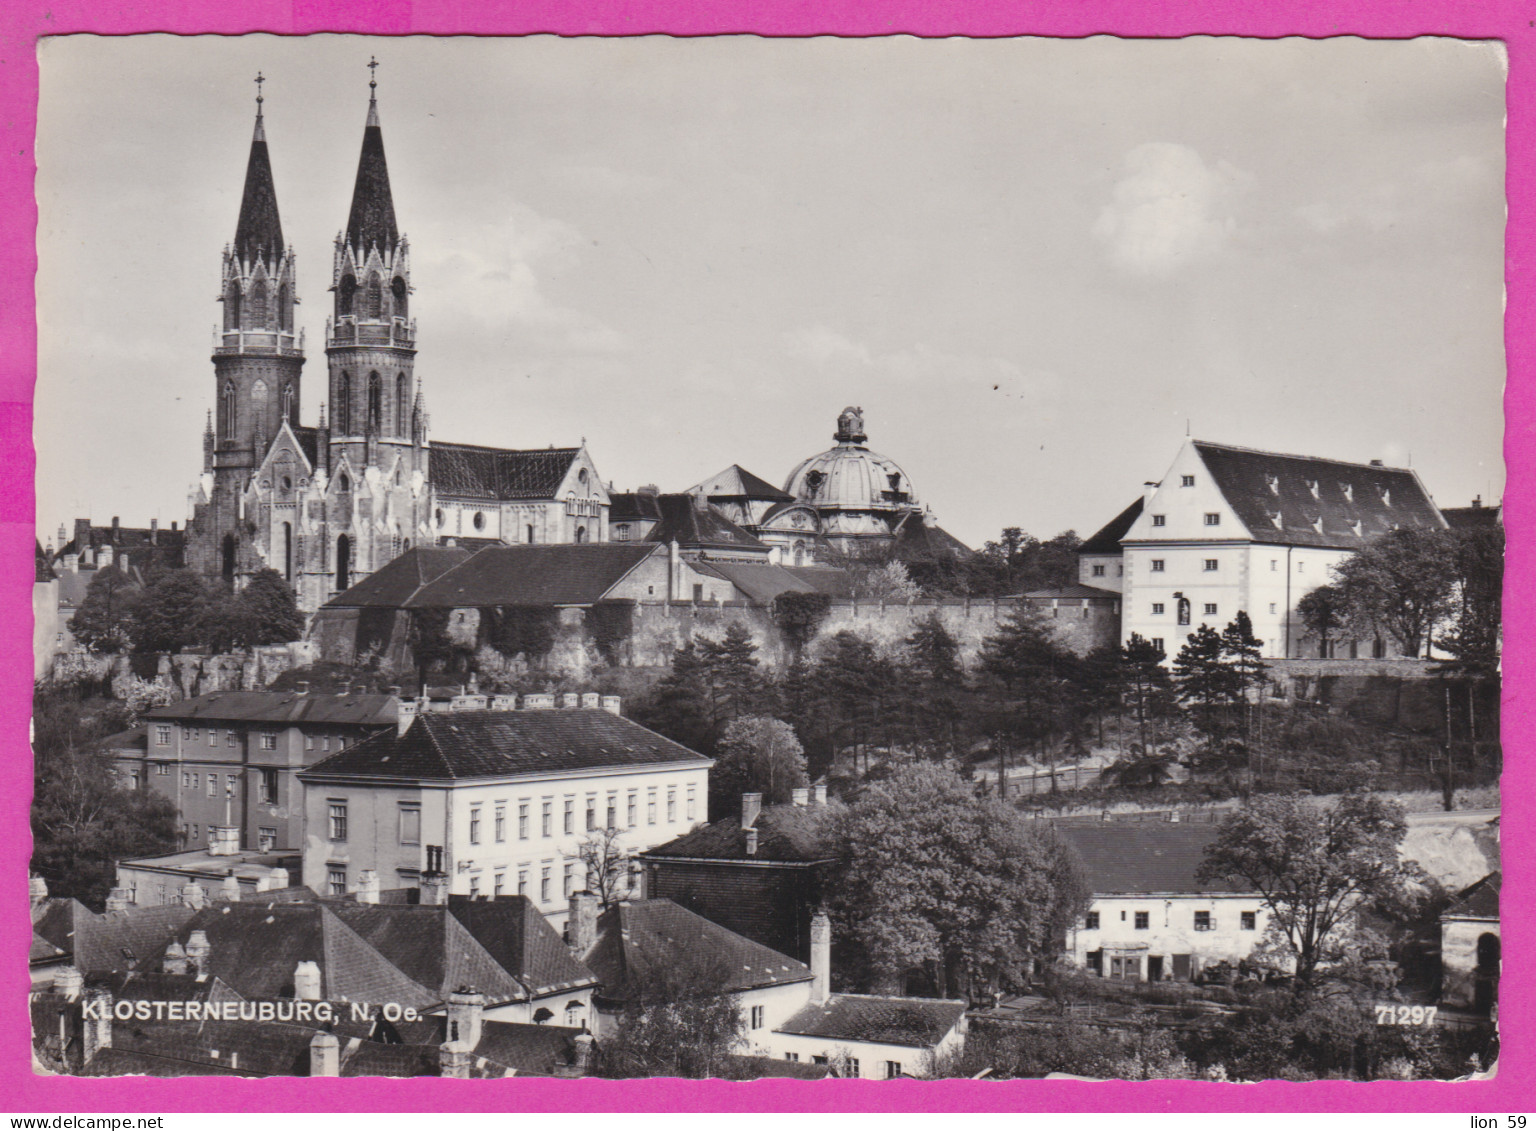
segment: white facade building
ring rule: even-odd
[[[636,853],[684,834],[706,817],[708,759],[605,709],[548,707],[551,696],[525,696],[532,708],[422,714],[401,731],[372,738],[318,763],[300,775],[305,787],[304,885],[323,895],[353,892],[364,870],[376,871],[384,888],[415,887],[430,873],[455,896],[526,896],[559,927],[564,924],[569,896],[589,885],[579,854],[582,843],[609,827],[619,830],[618,849]]]

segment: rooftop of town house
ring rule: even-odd
[[[1230,893],[1243,890],[1223,880],[1202,881],[1196,877],[1206,848],[1218,835],[1217,825],[1166,821],[1130,822],[1090,819],[1064,819],[1051,822],[1062,839],[1078,854],[1084,866],[1090,888],[1094,895]]]
[[[810,1002],[776,1030],[781,1033],[838,1040],[885,1044],[922,1049],[932,1048],[960,1023],[968,1009],[965,1001],[832,993],[824,1003]]]
[[[424,586],[435,580],[450,569],[468,559],[474,551],[465,544],[453,547],[413,548],[396,557],[328,602],[330,608],[353,607],[397,608]]]
[[[507,711],[473,711],[420,714],[403,734],[392,732],[373,736],[320,761],[299,775],[303,781],[347,776],[443,780],[510,777],[584,770],[681,765],[707,767],[711,760],[624,717],[605,710],[585,708],[554,708]]]
[[[1502,871],[1496,871],[1459,892],[1456,898],[1441,914],[1440,919],[1476,919],[1497,921],[1500,917],[1500,896],[1502,880]]]
[[[645,859],[734,861],[810,864],[829,860],[832,855],[829,814],[842,809],[841,804],[820,804],[764,806],[751,826],[756,833],[755,851],[748,852],[749,837],[738,814],[704,825],[641,854]]]
[[[364,725],[391,726],[396,723],[399,699],[393,694],[348,690],[342,693],[314,691],[228,691],[212,692],[145,711],[146,719],[175,722],[182,724],[266,723],[278,726]]]
[[[297,876],[302,857],[291,851],[265,852],[257,850],[241,850],[225,855],[215,855],[204,849],[186,849],[164,854],[120,861],[124,867],[166,871],[184,875],[189,879],[221,879],[233,873],[237,880],[253,882],[269,878],[273,868],[282,868]]]

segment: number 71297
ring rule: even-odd
[[[1380,1004],[1375,1006],[1376,1024],[1381,1025],[1416,1026],[1433,1026],[1438,1010],[1435,1006],[1415,1006],[1392,1004]]]

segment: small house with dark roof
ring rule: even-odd
[[[466,896],[525,895],[554,920],[564,922],[567,896],[586,885],[587,869],[580,856],[582,844],[612,828],[619,851],[635,853],[675,837],[703,819],[710,760],[621,716],[616,698],[605,708],[553,706],[553,697],[529,695],[520,710],[472,710],[419,714],[407,728],[367,739],[300,772],[305,789],[306,834],[302,882],[322,894],[345,895],[365,873],[376,873],[385,887],[431,887]]]
[[[703,495],[690,493],[662,494],[654,487],[641,487],[637,492],[613,494],[610,516],[610,531],[614,542],[645,541],[668,545],[675,542],[683,558],[754,562],[767,562],[770,552],[769,547],[717,509]]]
[[[1130,508],[1086,543],[1081,561],[1091,574],[1082,580],[1091,586],[1112,582],[1108,544],[1117,530],[1123,568],[1122,641],[1134,633],[1157,643],[1172,657],[1202,624],[1219,630],[1246,611],[1266,657],[1316,657],[1321,649],[1295,611],[1303,596],[1331,581],[1331,569],[1381,536],[1396,530],[1441,531],[1448,525],[1413,469],[1267,452],[1187,438],[1160,482],[1147,484],[1139,513]],[[1392,646],[1379,639],[1329,640],[1329,657],[1369,658],[1385,656]],[[1091,572],[1105,564],[1105,577]]]
[[[1494,872],[1461,891],[1440,916],[1441,942],[1441,1000],[1445,1005],[1486,1014],[1492,1010],[1497,1000],[1501,963],[1500,907],[1501,872]]]
[[[345,690],[342,694],[314,692],[303,686],[293,691],[222,691],[183,700],[146,711],[142,765],[132,767],[132,751],[118,750],[116,760],[123,773],[136,773],[145,790],[167,799],[176,807],[184,849],[200,850],[212,847],[211,830],[229,825],[239,829],[238,849],[260,853],[296,851],[302,838],[303,791],[295,775],[300,769],[367,737],[396,727],[401,702],[395,694]]]
[[[1241,890],[1221,879],[1202,880],[1197,874],[1206,848],[1216,839],[1217,826],[1172,820],[1134,821],[1069,819],[1053,822],[1059,835],[1081,861],[1092,895],[1086,917],[1068,934],[1068,956],[1074,964],[1106,978],[1127,981],[1190,981],[1206,966],[1245,959],[1263,936],[1271,912],[1260,894]]]
[[[510,545],[607,542],[610,498],[586,447],[518,450],[433,441],[430,451],[434,507],[432,521],[438,545],[446,545],[459,538],[492,539]]]
[[[824,784],[811,789],[796,789],[792,804],[762,807],[760,794],[744,794],[742,812],[707,824],[639,854],[649,895],[670,900],[753,941],[807,963],[811,957],[810,922],[822,901],[824,875],[832,860],[829,818],[835,807],[828,805]]]
[[[838,993],[808,1003],[774,1030],[768,1046],[779,1055],[818,1065],[827,1065],[849,1078],[889,1079],[932,1076],[946,1058],[958,1056],[963,1048],[968,1004],[963,1000],[929,999]]]

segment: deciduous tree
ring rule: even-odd
[[[761,716],[742,716],[726,724],[716,749],[716,763],[710,772],[711,813],[718,816],[734,811],[739,805],[742,792],[760,792],[766,805],[790,802],[793,789],[808,785],[806,758],[792,727],[777,719]]]
[[[1425,651],[1434,628],[1449,614],[1456,580],[1456,546],[1449,531],[1401,528],[1380,536],[1334,568],[1336,582],[1345,599],[1351,618],[1393,636],[1407,656],[1418,657]]]
[[[136,627],[135,617],[142,588],[124,572],[114,567],[107,567],[97,571],[70,623],[71,630],[76,640],[95,651],[110,652],[128,651],[132,646]]]
[[[304,630],[304,616],[298,610],[293,590],[277,571],[267,567],[254,574],[239,595],[254,625],[251,643],[260,645],[292,642],[302,638]]]

